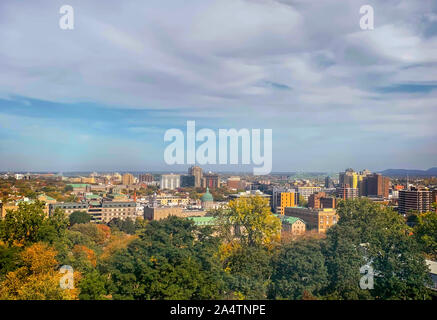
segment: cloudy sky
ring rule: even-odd
[[[176,170],[164,163],[164,132],[171,128],[185,128],[186,120],[195,120],[197,128],[273,129],[273,171],[336,171],[351,167],[358,169],[414,168],[425,169],[437,165],[437,2],[433,0],[408,1],[310,0],[150,0],[146,1],[90,0],[1,0],[0,5],[0,171],[13,170]],[[74,8],[75,30],[59,29],[60,7],[68,3]],[[374,30],[360,30],[360,6],[370,4],[374,9]],[[212,166],[216,171],[232,168]]]

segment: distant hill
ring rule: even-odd
[[[389,169],[379,172],[382,174],[388,176],[402,176],[404,177],[408,175],[408,176],[412,177],[416,176],[417,177],[422,177],[437,176],[437,167],[434,167],[427,170],[407,169]]]

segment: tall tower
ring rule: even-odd
[[[193,166],[188,169],[188,174],[193,176],[195,177],[194,184],[195,187],[198,188],[202,186],[202,179],[203,175],[202,170],[200,167],[196,166]]]

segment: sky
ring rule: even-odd
[[[171,128],[185,129],[187,121],[196,120],[196,128],[225,129],[273,129],[273,171],[339,171],[347,168],[381,170],[389,168],[426,169],[437,165],[437,2],[432,0],[409,1],[389,0],[380,1],[338,0],[171,0],[126,1],[56,0],[1,0],[0,5],[0,171],[179,171],[188,167],[183,165],[168,166],[164,161],[164,133]],[[74,8],[74,30],[63,30],[59,28],[60,8],[65,3]],[[374,30],[360,29],[360,6],[370,4],[374,10]],[[215,171],[246,170],[253,166],[204,166]]]

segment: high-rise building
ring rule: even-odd
[[[346,185],[350,188],[359,189],[358,193],[362,196],[360,188],[362,184],[363,179],[370,174],[370,171],[366,169],[360,172],[355,172],[352,168],[348,168],[344,172],[340,172],[339,175],[339,187],[346,186]]]
[[[139,176],[139,180],[140,184],[142,182],[153,182],[154,180],[154,178],[152,174],[148,173],[144,174],[140,174]]]
[[[287,207],[296,207],[298,204],[298,195],[295,190],[296,189],[280,188],[276,188],[276,186],[273,190],[272,195],[272,206],[273,212],[279,213],[283,215],[284,213],[284,209]]]
[[[194,177],[195,184],[193,185],[197,188],[202,187],[202,176],[203,178],[202,170],[200,167],[196,166],[193,166],[188,169],[188,174],[194,176],[195,178]]]
[[[181,187],[195,187],[195,176],[191,175],[182,175],[181,178]]]
[[[399,206],[399,213],[403,214],[407,214],[411,212],[420,213],[426,212],[431,210],[432,198],[432,191],[424,189],[413,189],[409,190],[399,190],[399,198],[398,202]]]
[[[350,186],[346,184],[337,188],[336,192],[337,196],[338,197],[342,199],[354,199],[358,197],[358,189],[349,187]]]
[[[160,189],[167,189],[172,190],[180,187],[181,176],[176,174],[163,174],[161,177]]]
[[[327,176],[325,179],[325,188],[334,188],[335,186],[333,180],[332,181],[331,177]]]
[[[125,185],[130,185],[134,184],[134,182],[135,180],[133,175],[129,173],[125,173],[124,175],[123,173],[122,180],[122,184]]]
[[[377,197],[388,198],[389,193],[390,179],[380,174],[370,174],[364,178],[360,186],[360,195]]]
[[[203,187],[212,189],[219,188],[220,186],[220,182],[219,175],[213,173],[203,174]]]
[[[321,191],[321,187],[305,186],[303,187],[298,187],[297,190],[298,194],[299,192],[299,196],[302,196],[307,202],[309,197],[309,196],[314,193],[319,192]]]

